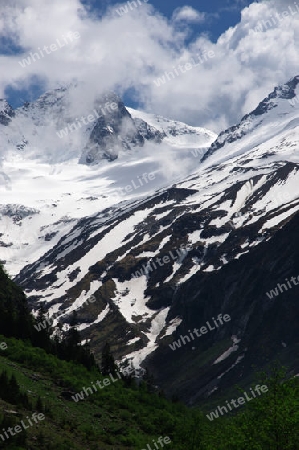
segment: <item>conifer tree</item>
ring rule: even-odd
[[[102,351],[102,358],[101,371],[103,375],[107,375],[111,373],[113,375],[115,375],[116,371],[116,365],[114,359],[114,358],[111,352],[109,343],[107,341]]]

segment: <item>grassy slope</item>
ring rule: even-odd
[[[156,439],[160,436],[170,436],[179,420],[183,418],[185,407],[173,404],[155,394],[148,393],[146,388],[126,387],[124,382],[119,380],[85,399],[76,403],[72,400],[68,401],[61,397],[62,392],[70,389],[76,392],[81,391],[83,387],[90,387],[92,382],[105,378],[97,372],[92,373],[87,371],[84,367],[62,361],[51,355],[46,354],[42,349],[36,348],[15,339],[8,339],[0,336],[0,342],[6,342],[8,346],[7,350],[1,352],[0,361],[0,371],[6,370],[9,375],[14,374],[23,392],[27,392],[29,399],[34,406],[30,412],[0,400],[1,410],[12,410],[23,414],[24,418],[30,417],[35,408],[37,397],[40,396],[46,408],[46,419],[28,430],[28,448],[33,449],[44,449],[115,449],[144,448],[152,439]],[[22,418],[17,416],[16,423],[20,422]]]

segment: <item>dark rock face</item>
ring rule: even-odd
[[[21,220],[26,217],[31,216],[35,214],[38,214],[39,212],[37,209],[25,207],[24,205],[12,204],[8,204],[4,205],[1,205],[0,210],[0,215],[11,217],[16,219]]]
[[[2,99],[0,99],[0,125],[8,126],[11,121],[11,120],[15,115],[15,113],[12,107],[8,104],[6,100]]]
[[[118,96],[112,93],[108,93],[95,101],[95,110],[99,116],[96,121],[91,132],[88,144],[85,148],[80,159],[80,163],[87,164],[92,164],[97,163],[102,159],[106,159],[112,161],[118,158],[119,151],[124,150],[130,150],[136,146],[142,147],[147,139],[156,142],[161,142],[164,136],[163,134],[140,119],[133,119],[124,104]]]
[[[169,393],[173,394],[177,392],[175,379],[181,379],[180,392],[181,398],[193,405],[199,397],[206,397],[213,388],[217,387],[218,394],[230,385],[239,383],[244,375],[250,379],[254,377],[255,370],[266,367],[269,361],[277,359],[284,360],[293,372],[298,373],[299,361],[297,349],[298,343],[298,319],[299,315],[298,286],[283,288],[277,297],[270,298],[266,295],[280,283],[284,283],[293,276],[297,279],[299,272],[299,239],[298,235],[299,213],[283,229],[279,230],[271,240],[260,245],[249,254],[229,263],[218,272],[202,274],[194,277],[175,293],[170,319],[180,316],[183,320],[173,336],[163,339],[157,351],[151,355],[147,362],[149,370]],[[190,342],[174,352],[167,345],[182,336],[189,335],[188,330],[199,328],[208,321],[212,324],[212,317],[216,315],[215,311],[230,315],[232,321],[214,330]],[[214,363],[218,356],[232,346],[231,336],[236,336],[238,343],[234,352],[215,365]],[[226,348],[221,346],[226,341]]]
[[[155,142],[160,143],[166,135],[165,133],[162,133],[151,126],[143,120],[137,118],[133,120],[139,133],[145,140],[152,140]]]

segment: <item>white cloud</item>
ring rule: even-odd
[[[193,42],[186,44],[187,29],[182,29],[181,21],[169,21],[148,3],[140,1],[139,6],[120,17],[112,7],[100,20],[84,9],[79,0],[52,0],[50,9],[47,0],[12,0],[11,6],[0,6],[0,31],[24,49],[23,55],[0,55],[0,65],[5,68],[0,75],[0,98],[4,95],[5,88],[10,85],[20,88],[27,86],[34,75],[44,81],[48,89],[73,80],[84,81],[85,89],[83,97],[74,99],[74,107],[79,107],[83,100],[88,103],[93,96],[106,90],[118,90],[121,94],[129,88],[134,88],[137,98],[147,111],[156,113],[194,125],[204,126],[218,132],[226,126],[234,124],[245,114],[256,107],[258,102],[270,92],[274,86],[298,74],[299,45],[299,14],[287,17],[272,27],[259,32],[254,31],[259,21],[266,20],[278,10],[288,9],[282,4],[269,1],[258,4],[254,3],[243,10],[240,23],[229,29],[214,44],[205,33],[199,34]],[[81,33],[79,39],[23,68],[19,64],[20,59],[46,45],[50,45],[70,31]],[[153,80],[202,54],[213,50],[215,56],[158,87]],[[192,18],[192,12],[188,15],[184,6],[177,15]]]
[[[204,21],[205,19],[206,14],[202,12],[200,12],[189,6],[186,6],[175,9],[175,10],[172,17],[174,22],[184,22],[199,23]]]

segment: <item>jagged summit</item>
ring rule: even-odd
[[[260,103],[256,109],[249,114],[244,116],[241,121],[245,120],[248,117],[252,115],[258,116],[264,114],[268,112],[279,105],[279,101],[274,101],[274,99],[283,99],[288,100],[296,97],[296,89],[299,82],[299,76],[296,76],[283,85],[278,86],[274,88],[273,92],[270,93],[268,97],[267,97]]]
[[[120,98],[116,93],[108,92],[92,97],[83,93],[84,86],[74,83],[44,93],[33,103],[28,102],[14,111],[5,100],[1,100],[0,107],[0,126],[4,125],[7,129],[0,132],[0,145],[8,152],[14,156],[32,159],[36,158],[46,163],[53,164],[77,159],[80,164],[94,165],[105,161],[112,161],[123,155],[141,151],[146,142],[158,145],[165,139],[168,145],[176,147],[179,140],[179,128],[185,127],[185,132],[192,133],[193,127],[171,121],[168,131],[164,132],[144,120],[142,112],[133,117]],[[198,129],[192,145],[207,148],[216,137],[213,133]],[[167,139],[171,135],[171,140]]]
[[[292,101],[296,96],[298,91],[297,87],[299,83],[299,76],[295,76],[286,83],[282,85],[275,87],[273,91],[264,99],[259,104],[251,113],[244,115],[239,124],[233,126],[221,132],[217,138],[203,158],[203,162],[226,144],[232,144],[239,140],[242,140],[242,146],[247,149],[247,143],[254,139],[255,145],[258,145],[275,134],[294,120],[298,120],[298,112],[296,109],[299,105],[296,101]]]
[[[80,159],[80,163],[94,164],[105,158],[111,161],[118,158],[119,154],[135,147],[143,147],[146,140],[160,143],[163,139],[164,135],[146,123],[134,120],[122,101],[115,93],[108,93],[96,99],[94,109],[97,119],[90,135],[89,141],[84,149]]]

